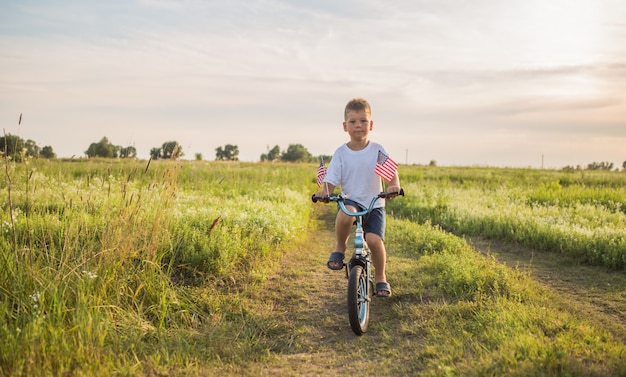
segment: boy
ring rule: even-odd
[[[323,197],[331,194],[338,185],[347,199],[344,203],[350,211],[362,210],[368,206],[372,198],[378,195],[382,190],[382,184],[381,179],[374,170],[379,159],[379,152],[388,155],[382,146],[368,139],[369,133],[373,128],[370,104],[362,98],[354,98],[345,106],[343,128],[350,138],[349,142],[340,146],[334,153],[327,170],[322,189],[316,196]],[[377,297],[390,297],[391,289],[386,279],[385,269],[386,259],[386,251],[384,243],[385,223],[385,199],[378,199],[372,211],[366,218],[363,225],[366,241],[372,253],[372,259],[375,269],[376,293]],[[354,219],[338,210],[335,224],[336,238],[336,246],[327,263],[328,268],[335,270],[342,270],[348,241]],[[386,190],[388,192],[400,192],[400,184],[398,174],[395,170]]]

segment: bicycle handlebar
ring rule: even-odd
[[[325,203],[331,202],[337,202],[343,212],[350,216],[361,216],[369,213],[372,209],[377,199],[382,198],[391,198],[397,196],[404,196],[404,190],[401,188],[399,192],[382,192],[372,199],[369,208],[365,210],[361,211],[354,212],[348,211],[344,205],[344,200],[348,198],[341,194],[337,195],[333,195],[322,197],[316,197],[314,193],[312,196],[312,201],[315,203],[321,201]]]
[[[341,194],[337,195],[333,195],[322,197],[318,197],[313,194],[312,197],[312,203],[316,203],[319,201],[326,203],[331,202],[337,202],[344,201],[347,197]],[[382,192],[377,195],[373,200],[374,201],[380,198],[389,198],[397,196],[404,196],[405,194],[403,189],[401,188],[399,192]]]

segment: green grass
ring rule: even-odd
[[[509,169],[476,169],[405,167],[403,183],[409,194],[406,202],[390,204],[390,210],[407,218],[421,222],[430,221],[458,234],[477,235],[516,242],[538,250],[558,252],[573,256],[583,262],[618,269],[626,269],[626,174],[619,172],[567,172]]]
[[[626,375],[626,349],[624,344],[587,318],[576,317],[566,305],[561,306],[553,294],[536,284],[527,273],[496,262],[494,258],[476,253],[461,239],[425,224],[421,226],[405,220],[396,220],[389,224],[395,230],[390,234],[389,245],[399,260],[393,272],[394,286],[403,287],[398,295],[408,295],[393,306],[393,317],[398,319],[402,334],[395,339],[420,338],[416,358],[421,359],[419,367],[429,371],[427,375],[496,376],[508,375],[531,376],[556,375],[587,376]],[[416,347],[413,343],[406,339],[407,347]]]
[[[142,373],[171,363],[184,364],[196,358],[209,360],[218,354],[203,352],[206,341],[200,334],[213,331],[214,323],[226,328],[232,317],[246,312],[228,292],[228,288],[262,281],[264,273],[285,243],[296,238],[305,226],[310,205],[301,199],[307,195],[308,166],[156,162],[90,161],[81,162],[30,161],[25,164],[11,164],[2,184],[7,195],[3,208],[1,238],[3,267],[0,273],[0,364],[5,375]],[[216,340],[211,348],[219,349],[223,342]],[[285,185],[293,179],[300,184]]]
[[[271,306],[261,311],[256,301],[284,252],[307,235],[317,167],[313,164],[259,164],[198,162],[81,160],[76,161],[31,160],[18,164],[5,161],[6,173],[0,180],[3,196],[0,219],[0,375],[117,375],[200,374],[209,366],[227,370],[259,371],[248,365],[270,363],[288,349],[314,347],[297,339],[306,331],[277,320]],[[391,365],[389,375],[419,371],[430,375],[626,375],[624,345],[595,324],[572,313],[528,275],[475,252],[459,237],[440,229],[449,227],[459,234],[479,234],[573,255],[581,261],[624,268],[624,175],[618,173],[554,172],[507,169],[469,169],[400,167],[408,197],[390,202],[389,212],[404,219],[389,219],[389,247],[395,251],[391,272],[394,294],[386,314],[372,325],[394,360],[404,360],[404,364]],[[350,337],[338,346],[324,345],[326,351],[347,351],[355,345]],[[397,330],[387,332],[377,325],[396,323]]]

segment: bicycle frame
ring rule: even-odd
[[[370,251],[365,240],[363,228],[363,217],[372,211],[376,202],[380,198],[384,198],[397,195],[404,195],[402,188],[398,193],[390,193],[382,192],[372,199],[368,208],[360,211],[351,211],[347,209],[344,202],[347,197],[341,194],[319,198],[314,195],[312,197],[313,202],[321,201],[326,202],[337,202],[340,210],[345,214],[355,218],[356,227],[354,239],[355,254],[345,266],[346,276],[349,280],[348,285],[348,312],[351,328],[357,335],[361,335],[367,331],[371,298],[374,290],[374,280],[372,274],[370,255]]]
[[[355,224],[356,226],[354,238],[354,261],[359,261],[366,270],[369,279],[371,276],[369,262],[370,264],[369,256],[370,252],[365,239],[363,228],[363,217],[372,211],[374,205],[378,197],[373,198],[368,209],[353,212],[347,209],[344,203],[345,196],[341,195],[337,195],[337,201],[339,209],[348,216],[355,217]],[[346,265],[346,277],[349,277],[349,271],[352,266],[350,265]]]

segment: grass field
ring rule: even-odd
[[[82,160],[76,161],[33,160],[18,164],[7,162],[0,186],[3,196],[0,218],[0,363],[2,375],[208,375],[206,371],[247,371],[251,375],[263,375],[263,366],[299,344],[297,325],[283,323],[262,296],[270,276],[278,271],[280,261],[315,230],[310,194],[315,191],[316,166],[303,164],[260,164],[199,162]],[[566,172],[511,169],[400,167],[407,197],[390,202],[389,246],[397,251],[392,267],[396,292],[390,308],[398,327],[388,334],[389,353],[405,362],[405,369],[393,367],[380,375],[401,375],[413,370],[428,375],[626,375],[624,338],[568,311],[564,304],[526,273],[473,250],[463,237],[476,236],[513,243],[589,266],[623,272],[626,267],[626,173]],[[281,301],[288,309],[301,310],[298,303]],[[319,253],[319,246],[304,250],[303,254]],[[356,339],[347,334],[341,339],[349,344]]]
[[[575,257],[583,263],[589,263],[624,270],[626,265],[626,174],[617,172],[585,171],[553,171],[506,169],[413,168],[407,170],[404,180],[407,189],[417,194],[393,209],[397,213],[422,223],[430,222],[459,234],[484,236],[519,243],[537,250],[561,252]]]

